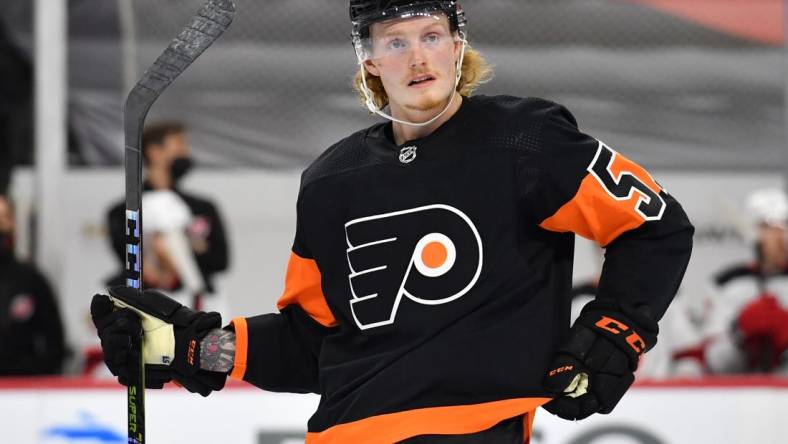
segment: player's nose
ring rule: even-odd
[[[427,59],[425,50],[418,44],[412,46],[412,48],[409,54],[410,60],[409,60],[411,68],[414,68],[426,65]]]

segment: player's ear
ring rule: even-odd
[[[366,69],[368,73],[374,76],[380,76],[380,71],[379,69],[372,60],[366,60],[363,65],[365,69]]]

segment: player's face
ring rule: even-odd
[[[169,134],[164,140],[164,148],[170,158],[187,157],[190,155],[190,149],[187,137],[185,133]]]
[[[451,32],[447,16],[441,15],[437,17],[422,17],[396,20],[373,24],[370,29],[372,58],[364,63],[370,73],[380,77],[389,99],[393,112],[427,112],[442,109],[454,92],[455,82],[455,65],[461,50],[461,45],[455,34]]]
[[[768,225],[764,224],[760,229],[759,237],[762,259],[765,265],[769,267],[781,269],[788,266],[788,228],[781,226]]]
[[[174,133],[166,136],[163,140],[161,144],[157,146],[150,152],[149,156],[151,164],[164,168],[169,168],[172,163],[176,158],[183,157],[189,157],[191,151],[190,148],[187,135],[184,133]]]
[[[4,197],[0,196],[0,232],[9,233],[13,234],[15,230],[15,221],[13,212],[12,208],[10,204]]]

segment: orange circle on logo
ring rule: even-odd
[[[423,249],[421,255],[422,262],[429,268],[437,268],[444,264],[448,256],[448,252],[446,248],[441,242],[434,241],[427,244]]]

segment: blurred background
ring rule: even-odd
[[[657,443],[784,442],[777,412],[788,410],[788,200],[783,193],[788,165],[785,104],[788,85],[785,0],[464,0],[470,41],[494,66],[495,78],[476,93],[545,97],[569,107],[584,130],[647,168],[682,204],[696,227],[693,257],[680,292],[661,325],[660,344],[643,359],[637,385],[612,415],[574,424],[560,423],[543,412],[536,421],[536,443]],[[122,105],[130,88],[201,4],[200,0],[0,0],[0,231],[0,343],[0,381],[0,416],[9,421],[11,443],[124,442],[124,394],[106,374],[89,314],[90,297],[118,277],[122,269],[117,222],[124,191]],[[346,0],[236,0],[239,12],[229,31],[166,91],[149,114],[151,146],[165,155],[149,158],[149,191],[175,187],[187,219],[181,228],[192,249],[185,259],[170,250],[151,260],[156,284],[190,303],[221,311],[224,318],[275,311],[295,227],[295,200],[301,170],[332,143],[377,121],[364,109],[350,85],[357,66],[351,43]],[[150,395],[149,426],[152,442],[186,442],[155,418],[205,405],[226,412],[223,426],[190,438],[188,442],[298,443],[316,398],[268,394],[240,386],[202,400],[173,389]],[[593,296],[603,251],[578,238],[575,262],[575,293],[578,308]],[[189,266],[210,290],[196,299],[189,284]],[[25,375],[60,375],[25,380]]]

